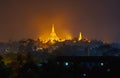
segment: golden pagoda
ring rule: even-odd
[[[48,39],[48,41],[51,41],[49,42],[54,43],[54,41],[60,41],[58,36],[56,35],[54,27],[54,24],[52,24],[52,30]]]
[[[82,39],[82,33],[80,31],[78,41],[81,41]]]

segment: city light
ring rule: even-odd
[[[65,66],[68,66],[70,64],[67,62],[65,62]]]
[[[85,72],[83,75],[84,76],[86,76]]]
[[[42,67],[44,65],[40,64],[37,64],[37,66]]]
[[[110,72],[112,70],[109,68],[108,67],[107,72]]]
[[[100,63],[101,66],[104,66],[104,63]]]

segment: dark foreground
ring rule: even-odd
[[[28,62],[21,66],[22,67],[18,69],[20,70],[15,69],[16,73],[15,71],[13,75],[10,75],[11,71],[10,73],[11,69],[9,67],[5,69],[0,68],[1,72],[0,73],[0,78],[54,78],[52,77],[57,78],[120,78],[120,57],[67,57],[63,56],[65,57],[60,57],[52,58],[48,60],[43,61],[45,62],[38,64],[33,63],[35,62]],[[15,75],[16,74],[18,75]]]

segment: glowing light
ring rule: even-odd
[[[42,67],[42,64],[38,64],[39,67]]]
[[[54,25],[53,23],[52,25],[52,33],[51,31],[50,36],[48,40],[49,41],[52,43],[54,43],[54,41],[60,41],[58,37],[55,32]]]
[[[43,48],[39,47],[41,48],[37,48],[37,50],[43,50]]]
[[[84,76],[86,76],[85,72],[83,75]]]
[[[110,72],[111,70],[112,69],[107,69],[107,72]]]
[[[83,40],[82,39],[82,33],[80,32],[78,40],[79,41]]]
[[[100,63],[101,66],[105,65],[103,64],[105,63]]]
[[[65,65],[68,66],[70,64],[67,62],[65,62]]]

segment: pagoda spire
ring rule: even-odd
[[[59,41],[59,39],[55,32],[54,24],[52,24],[52,30],[50,34],[49,40],[47,41],[51,41],[49,42],[54,43],[54,41]]]
[[[55,33],[54,24],[52,24],[52,33]]]
[[[80,31],[78,41],[81,41],[82,39],[82,33]]]

